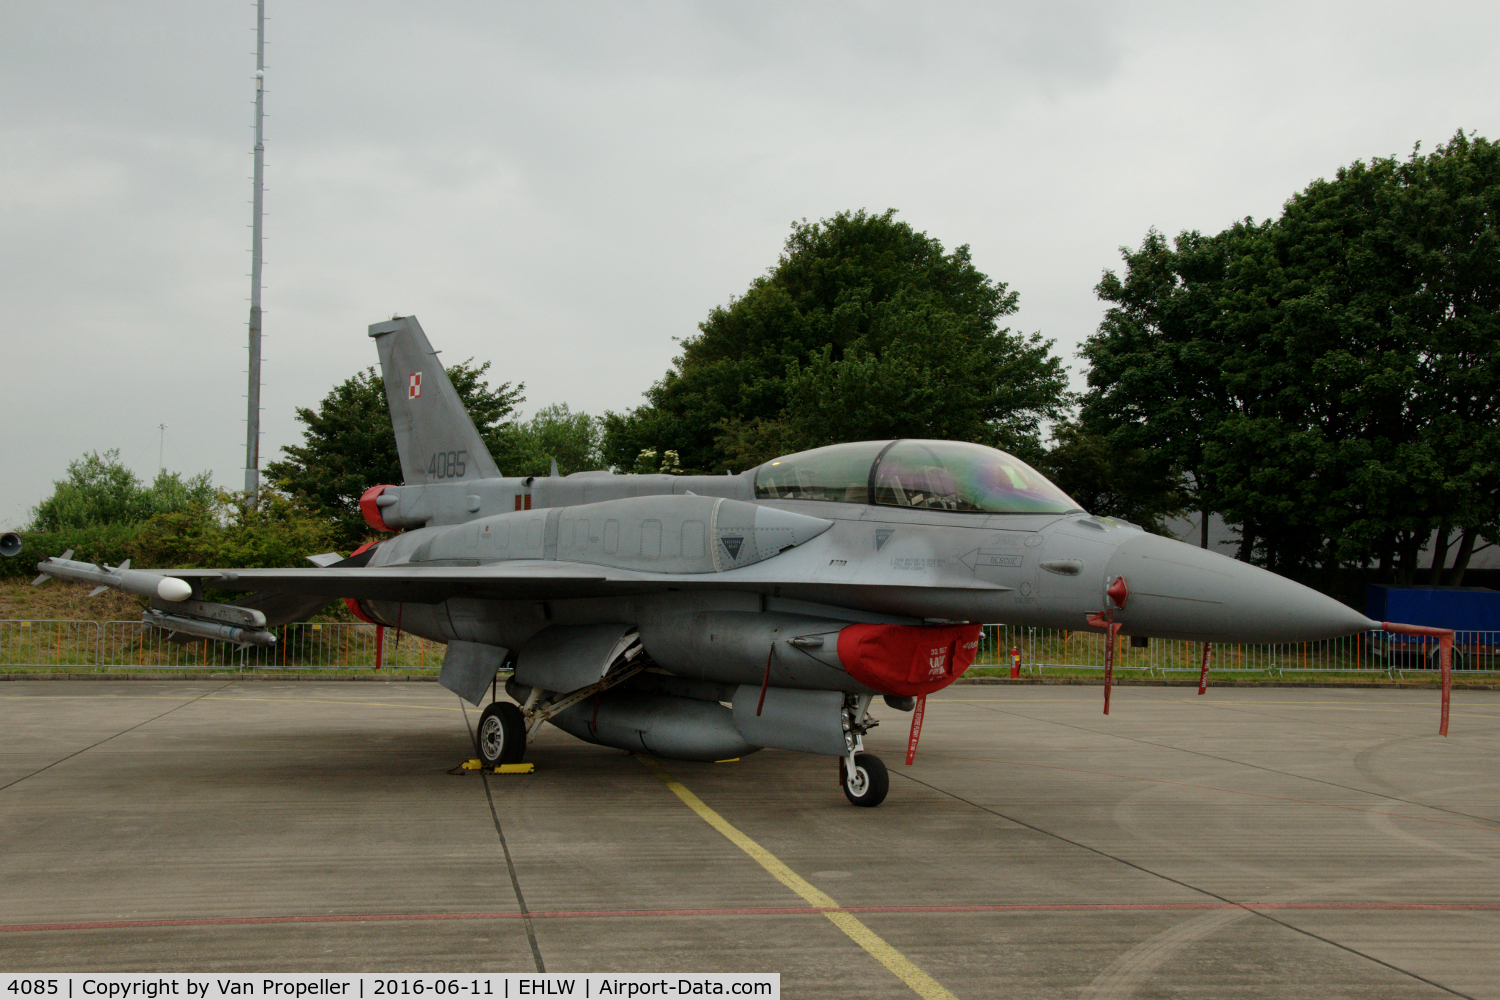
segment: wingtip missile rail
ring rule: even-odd
[[[129,569],[129,559],[113,568],[72,560],[71,550],[58,557],[51,557],[36,563],[40,576],[32,583],[39,584],[53,577],[96,585],[96,594],[109,586],[146,597],[157,597],[174,603],[186,600],[192,593],[192,586],[181,579],[152,572]]]

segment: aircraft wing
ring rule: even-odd
[[[515,561],[498,564],[461,566],[403,565],[375,567],[344,567],[261,569],[220,568],[158,570],[161,575],[194,581],[209,589],[248,591],[266,595],[302,595],[330,600],[341,598],[434,603],[457,597],[512,599],[531,597],[541,600],[624,592],[623,584],[636,584],[631,590],[656,589],[650,576],[600,567],[544,561]]]
[[[237,604],[265,608],[268,618],[283,619],[271,611],[273,603],[295,604],[299,596],[309,605],[341,598],[431,604],[454,598],[540,601],[628,595],[667,591],[732,590],[768,593],[787,598],[901,614],[920,590],[937,600],[940,593],[1005,590],[1009,588],[981,581],[949,579],[920,586],[903,580],[899,585],[865,581],[833,582],[765,564],[722,573],[653,573],[581,563],[546,560],[511,560],[472,565],[419,565],[270,569],[170,569],[151,572],[196,583],[207,589],[249,591],[255,595]]]

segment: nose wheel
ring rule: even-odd
[[[886,798],[889,788],[889,777],[886,766],[878,756],[865,752],[857,752],[848,757],[840,757],[840,781],[847,799],[856,806],[869,807],[878,806]]]
[[[526,749],[526,726],[524,717],[519,707],[511,702],[492,702],[481,715],[476,730],[476,747],[479,758],[486,767],[521,762]]]

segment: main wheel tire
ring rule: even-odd
[[[840,777],[845,796],[853,805],[865,807],[876,807],[883,802],[889,791],[889,777],[886,766],[877,755],[861,752],[855,755],[853,771],[849,769],[846,758],[840,758]]]
[[[524,717],[519,707],[512,702],[492,702],[481,715],[476,730],[476,747],[479,758],[486,767],[519,762],[523,759],[526,748],[526,727]]]

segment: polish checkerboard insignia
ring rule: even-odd
[[[422,372],[414,372],[409,377],[408,397],[414,399],[421,397],[421,386]]]

